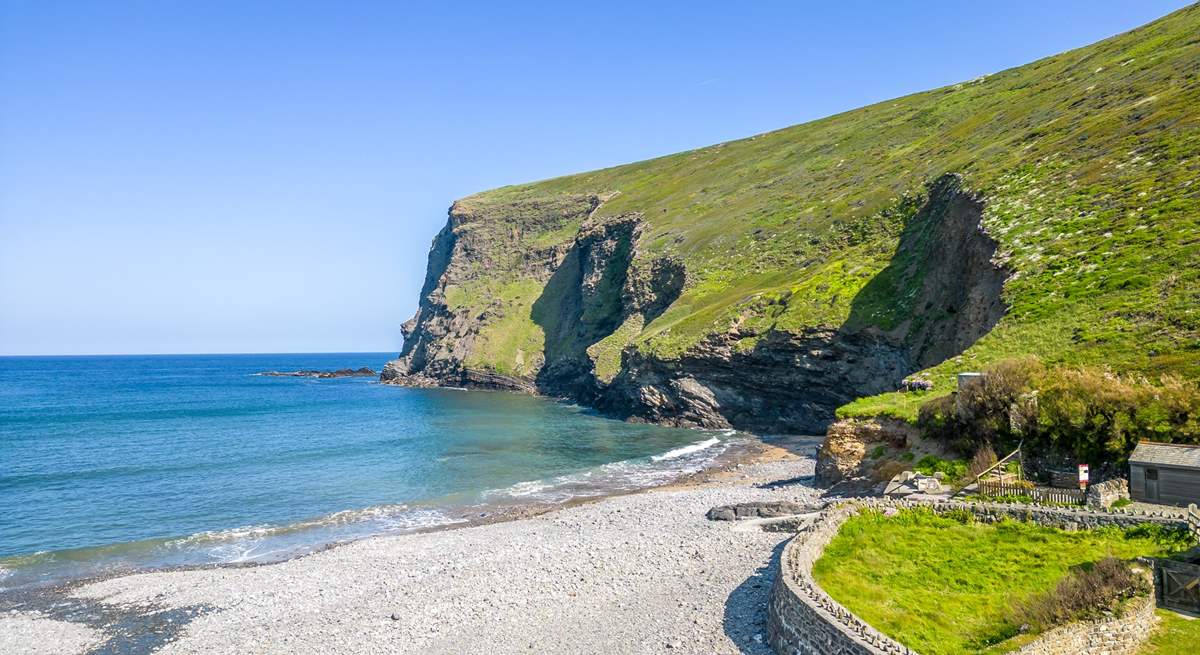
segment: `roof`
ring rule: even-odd
[[[1200,469],[1200,445],[1173,444],[1143,441],[1138,444],[1130,457],[1130,463],[1147,464],[1153,464]]]

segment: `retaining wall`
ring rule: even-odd
[[[1011,518],[1069,530],[1106,526],[1129,527],[1149,522],[1172,526],[1187,526],[1185,521],[1167,514],[1147,515],[1116,511],[1094,511],[1072,508],[1055,508],[1010,504],[954,502],[924,503],[894,499],[871,499],[845,503],[826,509],[787,543],[782,553],[769,607],[768,635],[772,648],[781,655],[917,655],[912,651],[878,631],[828,596],[812,579],[812,567],[846,519],[864,509],[928,507],[939,513],[956,510],[970,511],[979,521],[990,522]],[[1017,652],[1026,655],[1075,655],[1082,652],[1108,652],[1114,655],[1132,654],[1153,628],[1155,619],[1153,596],[1131,600],[1127,611],[1120,616],[1097,621],[1078,622],[1052,629]]]
[[[1135,655],[1154,629],[1157,621],[1154,596],[1148,595],[1127,600],[1122,614],[1097,621],[1077,622],[1056,627],[1044,633],[1035,641],[1013,652],[1012,655],[1077,655],[1091,653],[1106,653],[1110,655]]]

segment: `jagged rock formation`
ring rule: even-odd
[[[842,416],[905,415],[915,410],[904,394],[887,394],[915,370],[932,383],[932,396],[951,392],[955,373],[1015,355],[1193,377],[1200,374],[1200,272],[1192,237],[1200,228],[1200,71],[1200,6],[1191,6],[1129,33],[1021,67],[751,138],[643,162],[477,194],[455,203],[431,250],[417,315],[404,325],[404,350],[381,374],[384,382],[499,388],[571,397],[620,417],[673,424],[811,433],[825,430],[839,407]]]
[[[1002,317],[1004,268],[993,260],[997,244],[980,229],[983,202],[962,189],[960,177],[948,174],[929,186],[928,199],[908,222],[890,264],[861,290],[862,296],[907,294],[905,320],[886,332],[853,312],[842,327],[767,332],[749,349],[739,350],[740,324],[709,336],[676,358],[666,359],[624,347],[616,374],[607,379],[598,371],[594,346],[631,322],[648,325],[678,299],[687,278],[683,264],[674,258],[640,259],[635,256],[643,230],[643,214],[630,213],[599,220],[590,217],[600,202],[596,195],[563,204],[568,214],[544,219],[555,226],[589,215],[568,245],[528,253],[526,271],[544,285],[529,314],[544,336],[541,364],[522,377],[475,370],[466,365],[493,309],[456,311],[445,303],[446,289],[462,286],[493,264],[498,244],[479,242],[471,220],[498,223],[497,216],[472,216],[456,205],[431,251],[429,271],[418,315],[405,324],[406,350],[384,369],[382,380],[399,384],[469,386],[522,390],[574,398],[624,418],[690,426],[809,432],[824,430],[837,407],[857,397],[894,390],[904,376],[958,353],[988,331]]]

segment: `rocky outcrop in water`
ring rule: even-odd
[[[325,379],[332,378],[359,377],[373,377],[377,375],[375,371],[367,367],[362,367],[358,369],[345,368],[332,371],[308,370],[302,370],[285,372],[275,371],[267,371],[258,373],[257,375],[271,377],[294,377],[317,378]]]

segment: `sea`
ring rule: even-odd
[[[283,560],[356,539],[470,524],[525,510],[660,485],[711,466],[753,438],[733,431],[691,430],[615,421],[573,404],[516,393],[450,389],[416,389],[380,384],[375,377],[319,379],[263,376],[263,372],[370,367],[378,372],[393,353],[308,354],[0,357],[0,592],[128,571],[219,564],[251,564]]]

